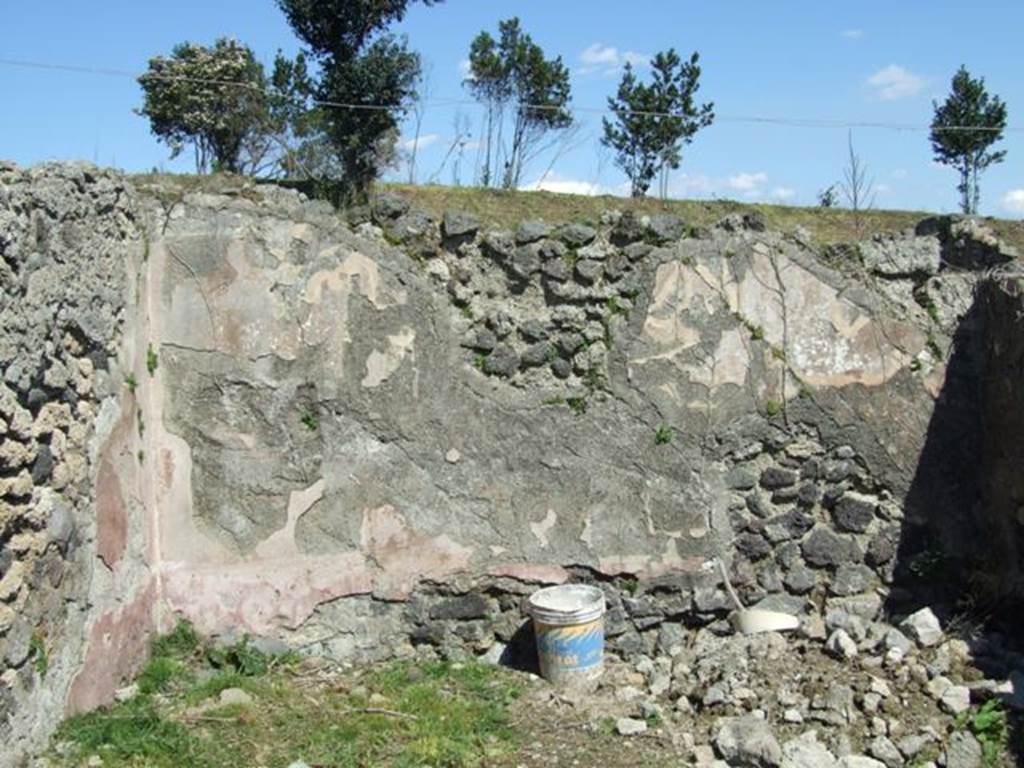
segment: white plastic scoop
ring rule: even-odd
[[[723,559],[717,558],[721,574],[728,593],[737,609],[731,616],[732,623],[738,631],[744,634],[750,634],[773,631],[783,631],[797,629],[800,624],[799,618],[787,613],[758,609],[748,609],[742,604],[729,579]]]

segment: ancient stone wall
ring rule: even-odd
[[[87,166],[61,165],[22,170],[0,165],[0,743],[4,744],[1,764],[40,742],[71,706],[93,706],[103,699],[93,697],[94,687],[80,683],[87,652],[94,661],[86,676],[100,680],[100,696],[109,696],[110,685],[134,668],[145,649],[146,631],[136,632],[137,642],[105,649],[85,641],[103,615],[109,637],[117,641],[120,612],[131,607],[143,568],[140,542],[145,518],[141,501],[129,492],[136,472],[134,452],[126,448],[138,427],[127,414],[133,396],[125,384],[123,331],[127,325],[141,238],[132,191],[122,177]],[[148,626],[148,608],[140,613]]]
[[[190,191],[170,179],[135,188],[123,178],[80,165],[0,170],[1,390],[0,648],[5,658],[0,693],[7,733],[36,744],[62,714],[103,703],[144,655],[147,636],[181,616],[211,635],[251,634],[269,647],[296,646],[338,657],[379,658],[428,644],[444,652],[512,656],[529,647],[520,600],[538,585],[577,580],[598,582],[608,594],[610,648],[625,655],[672,648],[688,626],[709,625],[726,632],[729,606],[716,563],[723,561],[744,602],[803,613],[814,628],[830,610],[874,618],[899,588],[896,566],[910,530],[926,528],[931,505],[913,503],[924,478],[941,495],[950,473],[922,473],[921,461],[940,422],[944,439],[966,447],[977,420],[936,421],[964,324],[970,318],[977,268],[1011,256],[972,222],[926,221],[917,230],[845,248],[817,249],[799,232],[770,232],[756,216],[733,215],[706,231],[668,215],[639,218],[610,211],[600,221],[553,224],[532,220],[504,232],[455,210],[437,220],[389,194],[346,218],[293,192],[236,181]]]

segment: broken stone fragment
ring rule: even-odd
[[[604,275],[608,280],[615,281],[619,280],[626,272],[629,268],[629,264],[624,255],[617,251],[608,257],[604,264]],[[625,310],[626,308],[623,304],[629,299],[620,299],[620,307]]]
[[[678,240],[684,235],[686,227],[682,219],[677,216],[670,214],[656,214],[651,216],[648,228],[651,235],[652,239],[661,244]]]
[[[592,284],[598,280],[603,272],[604,267],[601,262],[594,260],[584,259],[577,262],[575,268],[575,273],[580,282],[588,285]]]
[[[54,460],[51,448],[48,444],[43,444],[39,446],[36,458],[31,467],[31,477],[34,484],[38,486],[44,484],[52,473],[54,465]]]
[[[818,741],[816,732],[812,730],[805,733],[798,737],[787,742],[782,749],[783,755],[781,764],[782,768],[834,768],[837,764],[836,759],[826,747]],[[803,719],[798,710],[788,710],[784,717],[788,722],[801,723]]]
[[[469,236],[475,234],[480,227],[480,222],[477,216],[464,211],[452,210],[444,211],[442,222],[444,236],[449,238]]]
[[[542,219],[535,219],[522,221],[517,228],[515,235],[515,240],[516,244],[521,245],[532,243],[540,240],[546,237],[550,230],[547,224]]]
[[[483,369],[485,373],[505,377],[510,377],[515,374],[519,367],[520,363],[519,357],[513,348],[506,344],[499,344],[493,350],[483,361]]]
[[[533,342],[541,341],[547,339],[548,335],[548,331],[544,324],[535,319],[528,319],[520,325],[519,330],[520,334],[525,340]]]
[[[858,533],[866,532],[873,521],[878,505],[878,498],[848,490],[839,500],[833,512],[833,516],[837,526],[840,530]]]
[[[865,267],[877,274],[887,277],[906,277],[918,275],[928,276],[936,274],[939,270],[941,262],[941,244],[937,237],[899,237],[891,235],[879,235],[870,241],[859,243],[859,251]]]
[[[563,282],[569,279],[572,275],[572,271],[570,267],[562,257],[545,260],[541,268],[542,273],[547,277],[556,281]]]
[[[829,637],[826,643],[826,647],[829,653],[835,657],[842,660],[849,660],[855,658],[858,654],[858,648],[856,643],[844,629],[836,629]]]
[[[559,227],[555,234],[559,239],[569,247],[578,248],[586,245],[593,241],[598,234],[594,228],[584,224],[578,223],[571,223]]]
[[[841,758],[838,763],[838,768],[887,768],[885,763],[870,757],[859,755],[848,755]]]
[[[24,469],[13,477],[0,477],[0,497],[16,498],[26,498],[31,495],[32,490],[34,486],[30,472]]]
[[[590,260],[603,262],[609,257],[618,251],[614,246],[600,242],[595,242],[587,246],[578,250],[577,255],[580,260]]]
[[[865,555],[865,561],[869,566],[877,568],[890,562],[895,557],[900,529],[894,528],[886,528],[873,537],[869,543]]]
[[[814,572],[803,566],[799,566],[791,570],[786,576],[784,582],[787,589],[797,595],[803,595],[808,593],[817,585],[817,580]]]
[[[843,597],[858,594],[867,590],[876,578],[874,573],[864,565],[844,563],[837,570],[829,586],[829,594]]]
[[[760,479],[760,483],[762,487],[768,490],[773,490],[790,486],[795,485],[799,478],[799,474],[794,470],[782,467],[772,466],[767,468],[763,471]]]
[[[22,619],[16,619],[5,637],[3,661],[11,668],[18,668],[28,660],[32,651],[32,628],[28,622]]]
[[[900,624],[900,628],[919,644],[925,647],[937,646],[942,640],[944,635],[938,619],[930,608],[926,607],[914,613],[908,617]]]
[[[538,254],[542,260],[546,261],[556,259],[564,259],[567,253],[567,248],[563,243],[557,240],[545,239],[537,247]]]
[[[534,246],[520,246],[515,251],[508,266],[509,270],[516,276],[526,281],[530,276],[541,268],[541,261]]]
[[[484,328],[477,328],[470,331],[466,338],[463,342],[463,346],[478,351],[489,352],[494,349],[498,342],[496,335],[490,329]]]
[[[485,235],[483,243],[485,252],[492,258],[499,261],[504,261],[509,259],[513,255],[516,246],[514,238],[510,232],[499,230],[489,232]]]
[[[650,244],[641,242],[629,244],[623,248],[622,252],[630,262],[634,262],[638,261],[650,254],[653,248]]]
[[[36,456],[36,449],[34,443],[24,443],[9,439],[5,439],[0,444],[0,465],[6,469],[18,469],[32,463]]]
[[[228,688],[221,691],[218,698],[218,704],[221,706],[228,706],[232,705],[239,706],[248,706],[253,703],[253,699],[251,695],[242,689],[238,688]]]
[[[616,730],[619,735],[624,736],[634,736],[646,732],[648,727],[646,721],[632,718],[624,717],[616,720]]]
[[[741,467],[734,467],[727,472],[725,476],[726,487],[730,489],[739,490],[749,490],[754,488],[757,483],[757,477],[750,471]]]
[[[372,201],[371,206],[372,213],[375,219],[380,220],[386,220],[398,218],[404,214],[409,210],[409,202],[400,196],[393,193],[386,193],[377,197]]]
[[[522,365],[525,367],[537,367],[546,364],[556,354],[554,346],[549,341],[542,341],[526,347],[521,356]]]
[[[981,745],[973,735],[965,730],[958,730],[951,735],[945,749],[945,768],[980,768],[983,764],[983,750]]]
[[[573,355],[585,342],[584,337],[578,333],[568,333],[560,336],[557,341],[558,348],[564,355],[569,356]]]
[[[888,738],[883,735],[879,735],[868,744],[867,750],[869,755],[885,764],[886,768],[901,768],[904,764],[904,758],[894,743]]]
[[[764,720],[751,716],[726,718],[715,737],[715,746],[718,752],[730,765],[745,766],[752,768],[770,768],[781,765],[783,756],[782,750],[768,724]]]
[[[572,374],[573,366],[571,362],[564,358],[559,358],[552,362],[551,367],[552,372],[555,377],[562,380],[569,378]]]
[[[804,541],[801,548],[804,558],[812,567],[837,567],[845,563],[858,562],[862,561],[862,554],[855,540],[841,536],[829,529],[822,526],[817,526]]]
[[[736,538],[735,549],[752,561],[756,561],[768,556],[772,550],[770,545],[763,536],[751,533],[745,533]]]
[[[487,322],[488,327],[495,333],[498,338],[504,339],[515,330],[515,321],[509,313],[503,310],[499,310],[488,317]]]

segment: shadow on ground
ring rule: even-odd
[[[890,593],[884,611],[894,622],[922,607],[931,607],[948,632],[969,642],[976,666],[990,679],[1005,680],[1013,670],[1007,652],[1024,647],[1019,576],[1021,548],[1011,537],[1021,501],[1010,499],[1012,481],[999,468],[1020,451],[1022,432],[1009,433],[1005,424],[1024,421],[1024,342],[1007,337],[1008,327],[1020,332],[1014,336],[1024,339],[1024,319],[1002,300],[1000,284],[993,281],[980,284],[971,308],[959,324],[948,354],[946,380],[936,402],[914,477],[905,502],[906,515],[900,532]],[[1015,715],[1010,717],[1010,740],[1016,762],[1024,765],[1024,719]],[[1008,367],[1004,359],[1007,344],[1019,346],[1018,363]],[[1019,487],[1024,477],[1024,463],[1010,470]],[[1000,405],[993,401],[995,391],[1007,394]]]

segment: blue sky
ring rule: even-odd
[[[952,74],[962,62],[1008,103],[1011,129],[1002,143],[1009,159],[983,176],[982,211],[992,215],[1024,217],[1024,58],[1020,44],[1024,7],[1020,0],[980,0],[968,6],[961,0],[836,3],[798,0],[697,2],[693,0],[449,0],[430,9],[416,4],[400,27],[428,65],[430,102],[423,116],[417,178],[452,183],[453,168],[442,163],[454,135],[457,115],[475,132],[481,111],[467,100],[461,70],[471,38],[482,29],[495,30],[498,20],[515,15],[549,55],[561,54],[570,68],[579,127],[573,146],[555,159],[542,158],[527,170],[525,182],[556,190],[621,193],[625,180],[598,145],[601,109],[627,59],[643,61],[658,50],[700,51],[704,72],[701,95],[715,103],[719,121],[696,137],[671,181],[672,196],[745,199],[812,205],[819,190],[841,178],[848,132],[842,127],[809,128],[742,122],[742,117],[804,118],[926,126],[932,117],[931,99],[944,97]],[[246,41],[266,63],[278,48],[294,53],[298,44],[272,0],[180,0],[176,3],[55,1],[48,3],[10,3],[4,12],[0,57],[141,72],[149,58],[184,40],[208,43],[223,34]],[[173,161],[149,133],[146,121],[131,112],[140,102],[139,89],[131,78],[37,70],[0,65],[0,156],[25,165],[47,159],[80,158],[133,170],[190,170],[187,158]],[[879,208],[956,209],[955,172],[933,164],[926,130],[855,128],[853,141],[875,180]],[[460,170],[462,184],[472,183],[472,153],[468,152]]]

